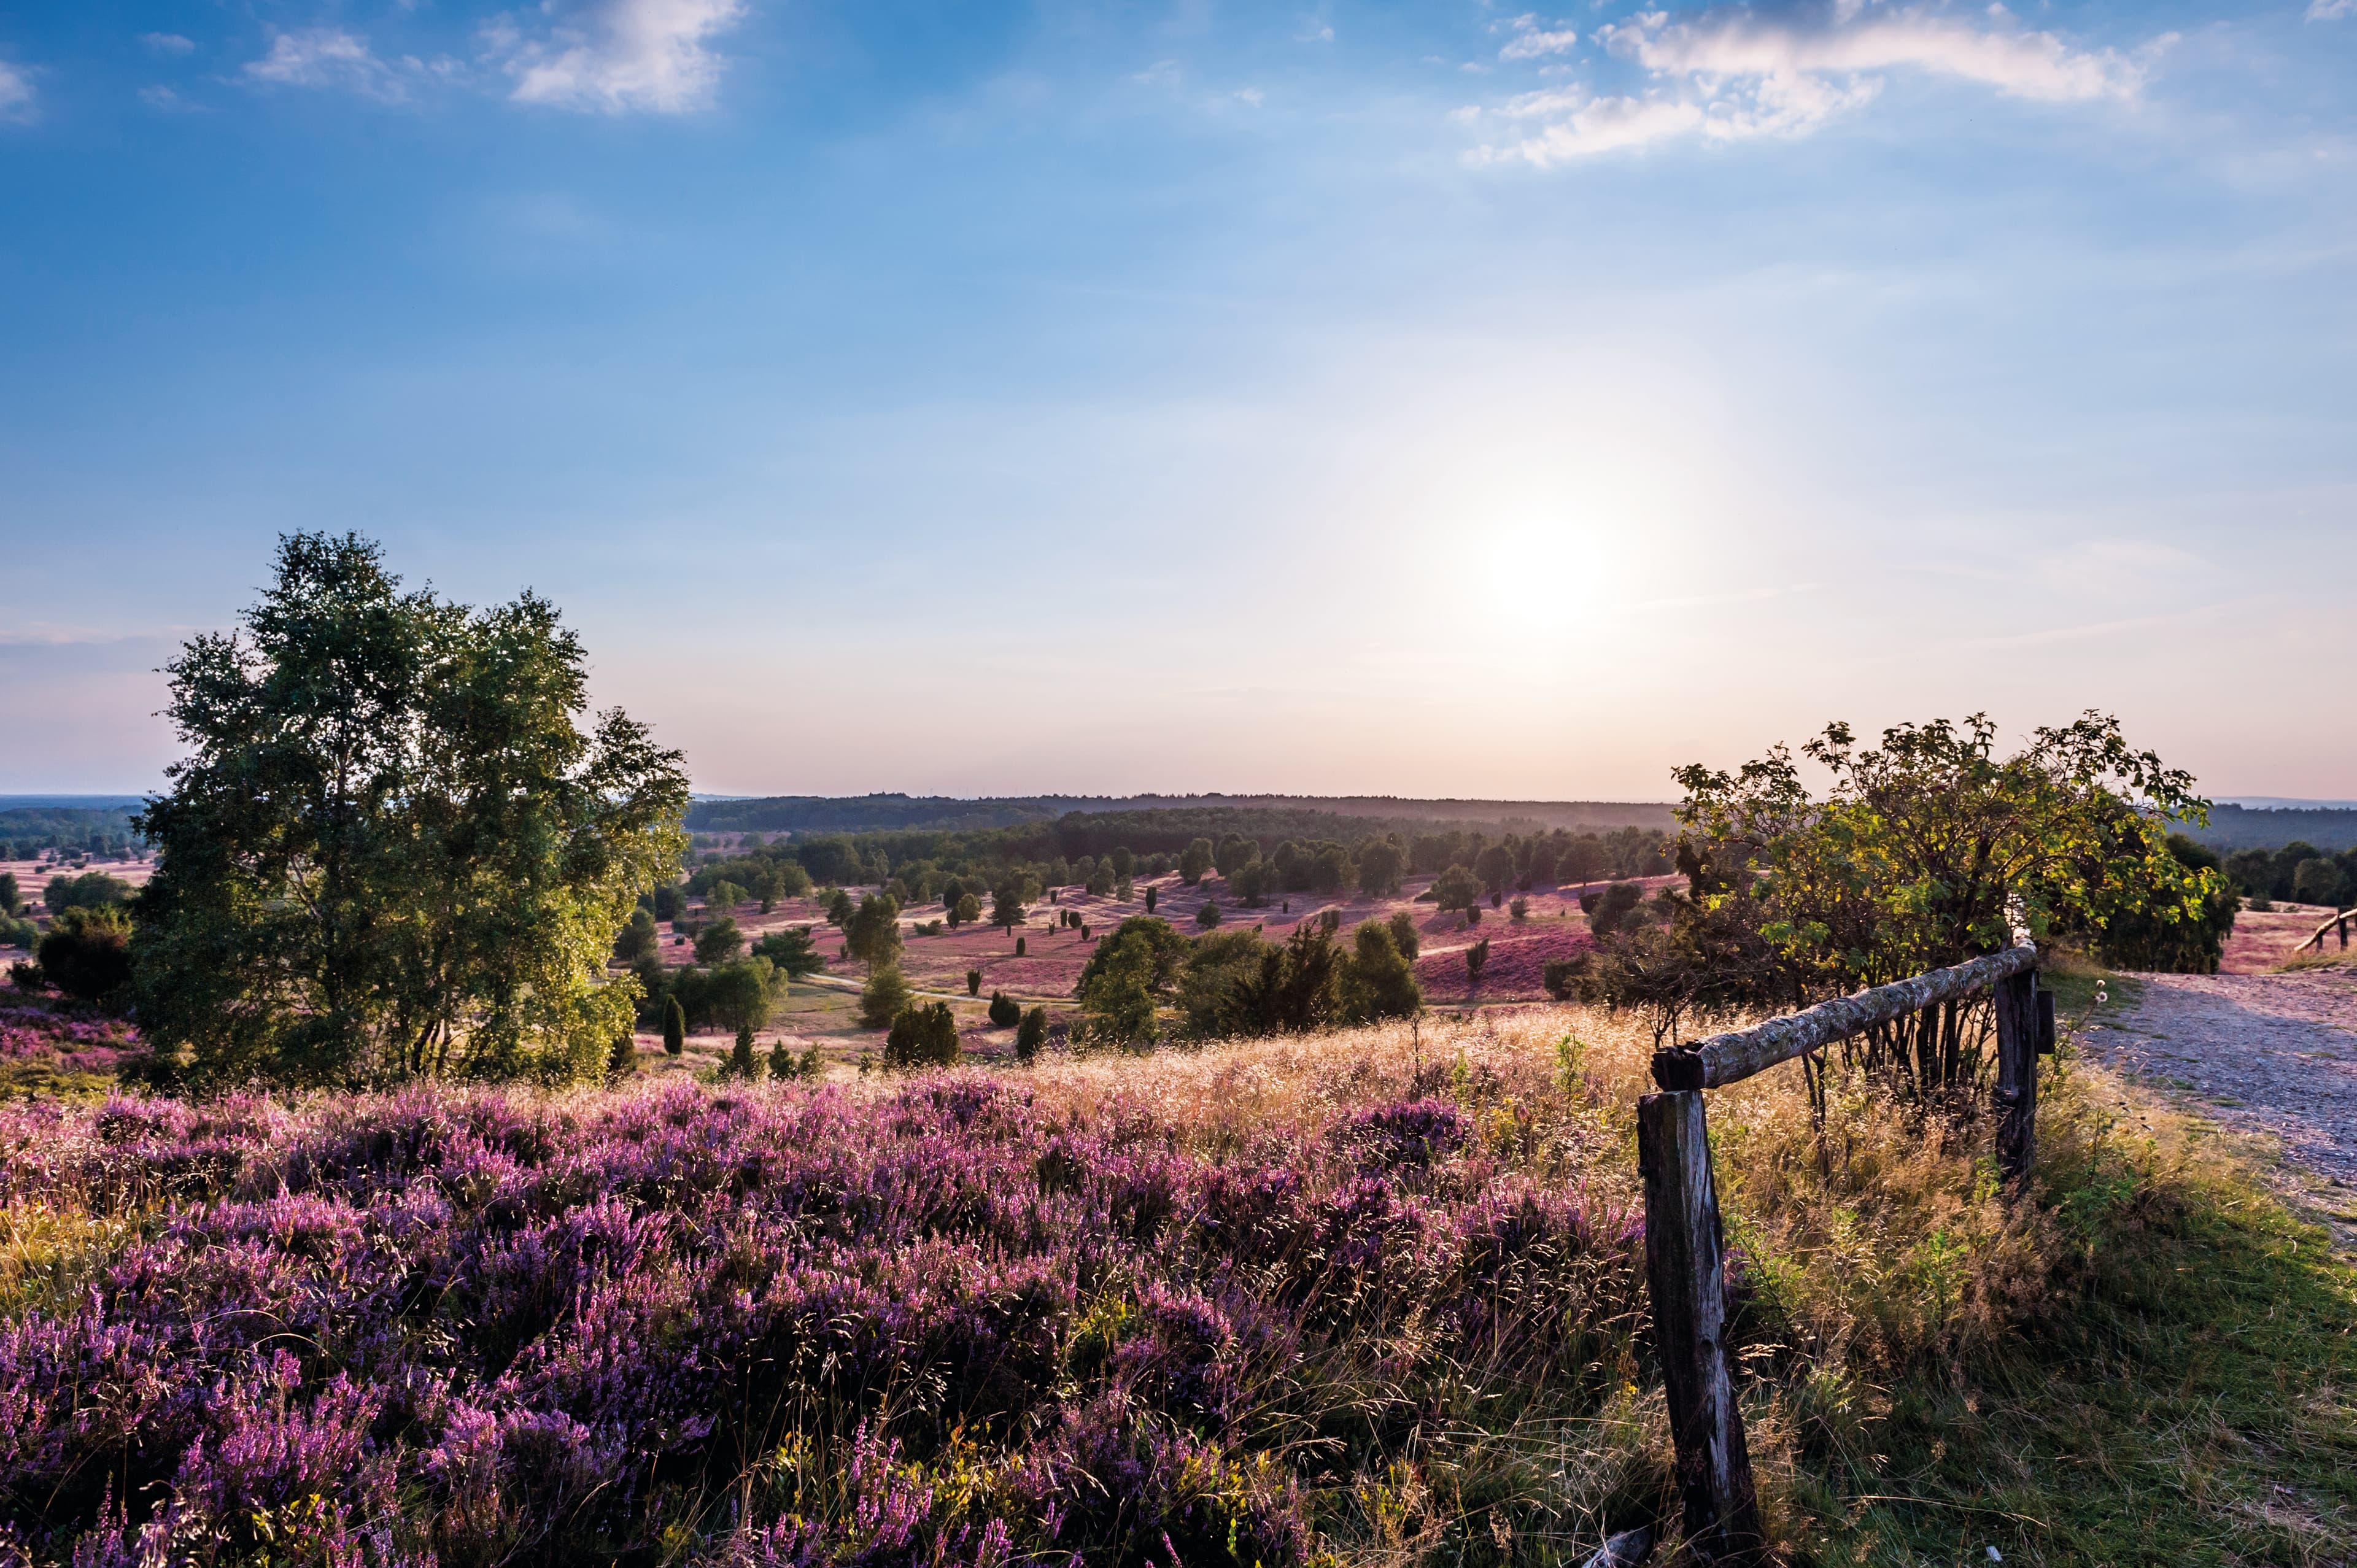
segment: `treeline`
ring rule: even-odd
[[[2357,847],[2334,854],[2300,840],[2276,849],[2243,849],[2224,856],[2223,871],[2239,894],[2257,907],[2279,901],[2344,908],[2357,902]]]
[[[132,812],[124,809],[17,808],[0,811],[0,860],[29,859],[49,850],[113,858],[128,855],[143,843],[132,828]]]
[[[2189,822],[2172,823],[2172,828],[2224,855],[2247,849],[2263,849],[2274,854],[2278,846],[2310,845],[2309,853],[2337,854],[2357,848],[2357,808],[2253,808],[2229,804],[2212,805],[2207,823]]]
[[[1126,897],[1125,885],[1178,870],[1190,886],[1216,871],[1240,902],[1256,908],[1273,893],[1395,893],[1404,875],[1435,875],[1461,867],[1485,893],[1665,874],[1673,865],[1662,834],[1634,826],[1598,833],[1562,830],[1493,833],[1479,826],[1365,831],[1366,822],[1327,812],[1193,811],[1074,814],[1048,828],[839,834],[771,843],[755,832],[732,848],[694,854],[685,891],[726,904],[802,896],[815,887],[880,886],[906,905],[956,901],[965,892],[985,898],[1013,879],[1026,902],[1049,888],[1081,886],[1101,895]]]
[[[1655,802],[1514,801],[1371,796],[1147,795],[1129,797],[1047,796],[965,799],[880,793],[858,797],[789,797],[695,801],[683,824],[694,832],[788,832],[797,835],[915,831],[969,832],[1088,815],[1173,815],[1185,812],[1257,813],[1293,818],[1342,816],[1385,832],[1449,825],[1543,832],[1555,828],[1600,832],[1629,825],[1664,833],[1674,831],[1673,807]],[[1204,822],[1185,830],[1185,837],[1232,828],[1234,823]],[[1280,838],[1314,831],[1297,822],[1270,830]],[[1101,845],[1061,848],[1063,854],[1102,853]]]

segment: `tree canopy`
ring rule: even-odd
[[[533,595],[481,611],[401,588],[371,541],[305,532],[282,538],[273,582],[236,632],[198,636],[168,667],[171,718],[188,751],[137,823],[159,853],[131,947],[142,1026],[161,1055],[201,1079],[347,1083],[446,1073],[564,1080],[595,1076],[632,1015],[636,981],[606,982],[606,958],[640,889],[670,883],[686,843],[678,824],[689,794],[682,760],[617,708],[595,715],[587,728],[586,654],[552,604]]]

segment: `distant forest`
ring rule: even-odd
[[[2222,854],[2244,849],[2274,849],[2298,842],[2335,853],[2357,849],[2357,810],[2323,808],[2255,809],[2228,803],[2214,806],[2207,827],[2185,825],[2180,830],[2193,840]]]
[[[1364,819],[1351,824],[1353,835],[1452,824],[1532,832],[1559,829],[1593,832],[1624,826],[1674,832],[1673,807],[1670,803],[1253,795],[1043,796],[964,799],[883,793],[857,797],[790,797],[697,800],[685,822],[691,832],[813,834],[918,831],[968,832],[1057,822],[1071,815],[1200,814],[1195,819],[1222,830],[1286,838],[1318,826],[1333,832],[1333,818]],[[1242,825],[1241,812],[1267,813],[1268,829]]]
[[[101,809],[42,805],[0,808],[0,860],[30,858],[46,850],[79,851],[102,854],[124,854],[135,841],[130,826],[135,806],[111,806]]]

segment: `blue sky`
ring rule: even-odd
[[[597,686],[687,751],[699,788],[733,792],[1210,789],[1663,798],[1674,762],[1730,763],[1839,716],[1863,726],[1986,708],[2012,731],[2101,706],[2222,794],[2357,793],[2346,646],[2357,480],[2357,5],[1681,6],[844,4],[832,0],[561,0],[502,8],[441,0],[194,0],[0,8],[0,790],[144,789],[173,754],[156,666],[248,603],[281,530],[354,527],[383,539],[398,571],[477,603],[533,586],[564,605],[595,657]]]

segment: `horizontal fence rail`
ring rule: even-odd
[[[1711,1036],[1688,1047],[1661,1048],[1652,1058],[1653,1079],[1663,1090],[1691,1090],[1724,1087],[1824,1047],[1934,1005],[1960,1000],[2034,968],[2038,955],[2034,945],[2024,941],[2001,952],[1834,1000],[1749,1028]]]
[[[2357,907],[2337,911],[2321,922],[2311,934],[2291,950],[2297,954],[2313,946],[2320,956],[2324,952],[2324,937],[2337,931],[2341,949],[2348,948],[2348,928],[2351,920],[2357,918]]]

